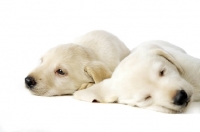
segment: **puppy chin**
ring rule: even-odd
[[[48,91],[44,94],[41,96],[58,96],[67,95],[71,95],[77,90],[68,89],[64,90],[60,90],[53,88],[55,89],[52,89]]]
[[[48,92],[49,91],[43,90],[28,90],[32,93],[31,94],[38,96],[50,96]]]

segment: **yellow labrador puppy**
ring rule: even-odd
[[[41,59],[41,64],[32,71],[25,79],[25,85],[33,94],[43,96],[48,96],[68,94],[73,94],[75,91],[89,87],[94,84],[98,83],[107,78],[111,77],[112,73],[121,60],[129,54],[130,50],[126,47],[124,43],[115,36],[105,31],[101,31],[97,30],[98,31],[93,31],[86,34],[76,39],[74,43],[60,45],[56,47],[49,50]]]
[[[74,93],[74,97],[81,100],[91,102],[95,101],[108,103],[111,102],[116,102],[129,105],[153,110],[161,112],[171,113],[175,113],[182,112],[186,107],[190,101],[200,101],[200,60],[190,56],[183,50],[176,46],[164,41],[149,41],[143,43],[133,50],[131,54],[124,59],[118,66],[115,70],[111,78],[105,80],[100,83],[89,88],[85,90],[81,90]]]

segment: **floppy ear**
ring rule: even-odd
[[[158,47],[154,50],[155,54],[156,54],[163,57],[169,61],[171,63],[176,66],[177,69],[181,75],[185,72],[184,71],[181,66],[175,58],[168,53],[163,49],[159,47],[155,46]]]
[[[93,62],[88,63],[85,68],[84,70],[93,80],[95,84],[101,82],[103,80],[111,77],[112,73],[108,68],[106,65],[101,62],[95,61],[91,61]]]
[[[96,83],[92,82],[85,82],[87,83],[83,83],[80,87],[79,89],[78,87],[78,90],[82,90],[92,86],[92,85]]]

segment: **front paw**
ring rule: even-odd
[[[84,89],[86,90],[81,90],[77,91],[73,94],[74,98],[80,100],[88,102],[94,102],[92,101],[97,100],[94,94],[89,91],[90,90]]]

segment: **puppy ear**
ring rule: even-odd
[[[96,61],[92,61],[94,62],[89,62],[91,63],[87,64],[84,70],[89,76],[93,79],[94,83],[98,83],[105,79],[110,78],[112,74],[112,73],[108,68],[106,65],[101,62]]]
[[[82,90],[92,86],[92,85],[96,83],[93,82],[86,82],[88,83],[83,83],[78,90]]]
[[[158,47],[154,50],[155,54],[156,54],[163,57],[173,64],[173,66],[174,64],[181,75],[185,72],[184,71],[181,66],[175,58],[168,53],[163,49],[159,47],[155,46]]]

